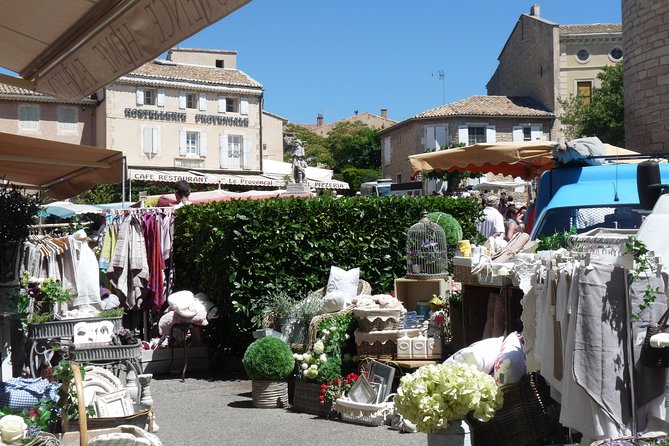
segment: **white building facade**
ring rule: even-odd
[[[243,72],[236,69],[236,52],[217,50],[172,49],[166,59],[149,62],[105,87],[98,112],[98,145],[119,150],[125,153],[131,180],[172,182],[183,179],[189,182],[228,185],[279,187],[284,183],[261,176],[263,155],[262,108],[263,86]]]

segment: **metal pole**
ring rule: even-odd
[[[122,185],[121,196],[122,200],[121,201],[122,208],[125,208],[125,185],[127,174],[127,161],[126,156],[123,156],[122,161]]]

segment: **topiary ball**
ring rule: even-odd
[[[242,362],[247,375],[251,380],[284,380],[293,372],[295,364],[292,351],[286,342],[274,337],[265,337],[257,340],[250,344],[245,353]]]
[[[458,242],[462,240],[463,236],[462,228],[458,221],[452,215],[442,212],[434,212],[427,215],[428,219],[432,222],[437,224],[445,231],[446,241],[448,246],[457,246]]]

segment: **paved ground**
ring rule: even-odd
[[[216,373],[189,372],[185,382],[181,382],[177,374],[155,376],[150,386],[159,427],[158,435],[165,446],[202,445],[243,445],[247,446],[266,445],[382,445],[425,446],[427,442],[426,435],[421,433],[402,434],[385,426],[373,427],[362,426],[329,420],[284,409],[254,409],[251,402],[251,382],[236,376],[234,372]]]

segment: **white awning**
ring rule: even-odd
[[[216,22],[248,3],[251,0],[198,0],[172,0],[168,2],[151,0],[59,1],[22,0],[1,2],[2,12],[0,19],[0,65],[19,74],[21,79],[0,74],[0,81],[68,100],[79,100],[158,56],[188,37]]]

